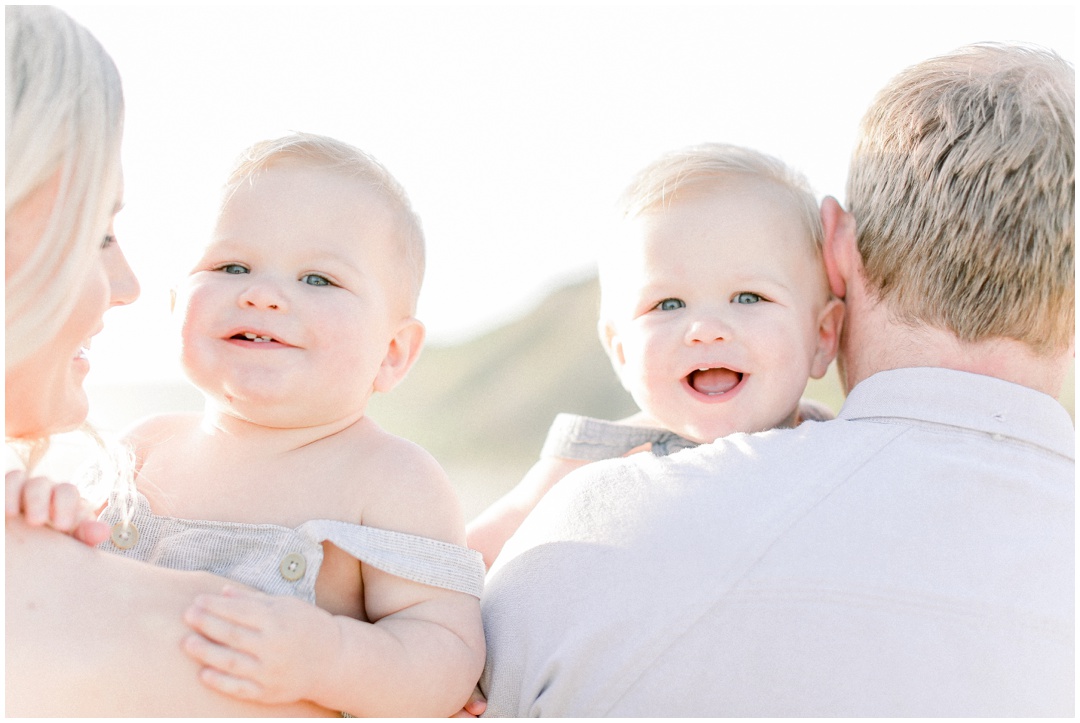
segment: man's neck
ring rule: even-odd
[[[1060,394],[1066,376],[1074,361],[1073,348],[1040,354],[1028,345],[1012,339],[998,338],[976,342],[962,342],[952,332],[925,326],[912,326],[895,322],[881,305],[876,305],[862,314],[847,327],[842,346],[842,377],[848,390],[874,373],[893,369],[917,367],[939,367],[994,377],[1031,388],[1057,398]]]

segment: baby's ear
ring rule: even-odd
[[[625,364],[625,355],[623,349],[621,340],[614,322],[602,319],[598,323],[598,331],[601,343],[610,360],[616,374],[621,379],[622,369]]]
[[[387,352],[374,382],[374,391],[383,393],[388,392],[403,380],[417,359],[422,348],[426,333],[425,327],[417,318],[409,317],[402,322],[387,348]]]
[[[813,358],[810,373],[811,378],[818,379],[824,376],[830,365],[837,355],[839,341],[845,313],[845,304],[840,300],[832,297],[822,310],[818,319],[817,348]]]

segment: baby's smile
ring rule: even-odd
[[[230,338],[239,340],[244,339],[256,342],[267,342],[274,341],[273,337],[258,335],[252,332],[244,332],[245,333],[234,335]]]
[[[691,372],[686,378],[688,384],[693,390],[708,396],[717,396],[725,394],[737,386],[743,379],[743,374],[727,368],[703,368]]]

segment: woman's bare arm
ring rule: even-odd
[[[219,592],[226,581],[210,574],[168,570],[101,552],[53,530],[29,527],[20,519],[8,519],[6,527],[6,712],[7,716],[201,716],[224,717],[255,716],[335,716],[339,714],[309,705],[271,706],[241,702],[212,691],[197,681],[198,666],[181,651],[180,640],[190,632],[181,619],[197,593]]]

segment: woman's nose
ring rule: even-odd
[[[124,254],[118,244],[114,242],[103,251],[110,290],[110,306],[120,306],[129,304],[136,300],[140,294],[140,285]]]

